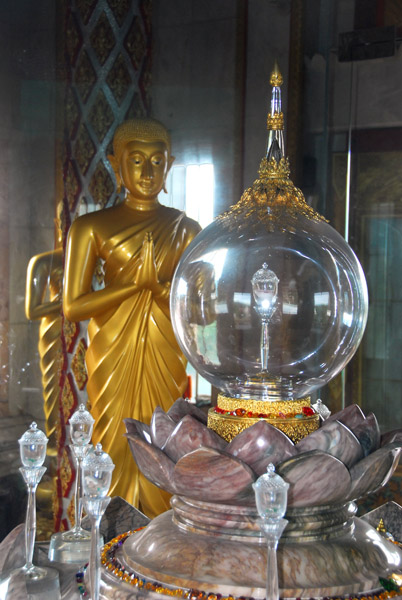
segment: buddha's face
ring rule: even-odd
[[[153,199],[157,197],[164,185],[167,173],[170,166],[170,159],[167,146],[164,141],[145,141],[135,140],[127,143],[121,156],[120,163],[120,173],[123,185],[135,197],[141,199]]]

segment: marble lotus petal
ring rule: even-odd
[[[125,418],[123,421],[126,427],[127,433],[132,434],[136,434],[140,436],[144,440],[149,443],[152,443],[150,428],[148,425],[142,422],[135,419],[129,418]]]
[[[277,473],[283,477],[290,485],[288,492],[288,507],[304,507],[330,504],[342,501],[350,489],[351,478],[348,470],[340,460],[319,450],[314,450],[296,456],[280,464],[277,468]]]
[[[227,442],[220,437],[220,436],[200,422],[192,416],[188,414],[182,418],[168,438],[162,449],[165,454],[175,462],[190,452],[202,447],[207,447],[222,450],[227,447]]]
[[[162,448],[169,436],[173,431],[176,426],[176,424],[163,410],[159,405],[155,409],[151,419],[150,428],[150,432],[152,443],[158,447],[158,448]]]
[[[373,413],[369,413],[366,417],[365,421],[355,427],[353,431],[361,445],[365,456],[367,456],[379,448],[381,437],[380,429],[376,418]]]
[[[400,442],[402,445],[402,429],[396,429],[398,430],[394,430],[384,433],[381,437],[380,445],[381,447],[394,442]]]
[[[254,472],[260,475],[264,474],[269,463],[273,463],[275,465],[296,454],[295,445],[283,432],[271,425],[265,421],[260,421],[240,433],[227,445],[226,452],[241,460],[250,466]]]
[[[352,482],[351,490],[347,497],[348,500],[356,500],[362,496],[376,491],[387,483],[398,465],[402,450],[400,442],[394,442],[383,447],[366,457],[354,466],[350,471]]]
[[[329,422],[336,419],[353,431],[355,427],[361,424],[365,420],[365,416],[363,412],[357,404],[353,404],[348,406],[342,410],[330,416],[325,422]]]
[[[182,398],[178,398],[175,402],[170,408],[167,413],[167,414],[173,421],[177,423],[185,416],[189,414],[198,420],[206,425],[208,418],[206,414],[194,405]]]
[[[357,438],[350,429],[337,420],[333,420],[329,422],[325,421],[322,427],[307,436],[297,443],[295,447],[299,454],[313,450],[319,450],[327,453],[342,461],[349,468],[359,461],[364,456],[362,447]]]
[[[252,470],[243,462],[219,450],[204,447],[189,453],[178,461],[174,470],[174,483],[178,493],[191,498],[208,502],[226,502],[234,500],[240,500],[249,496],[254,503],[254,495],[251,485],[256,478]]]
[[[143,474],[154,484],[172,494],[177,493],[173,482],[174,464],[158,447],[146,442],[139,434],[126,433],[125,436],[128,440],[129,445],[135,461]]]

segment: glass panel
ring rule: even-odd
[[[395,249],[401,254],[401,222],[394,223],[394,219],[388,218],[365,216],[362,222],[362,243],[365,249],[364,259],[371,301],[367,329],[361,352],[362,356],[362,400],[365,406],[371,410],[376,410],[377,417],[388,425],[388,430],[392,425],[392,396],[399,396],[401,387],[400,352],[396,354],[394,348],[397,336],[392,335],[391,323],[397,324],[396,317],[401,308],[401,293],[400,286],[393,286],[396,298],[390,299],[392,270],[388,267],[395,261]]]
[[[365,271],[369,290],[369,314],[367,328],[360,348],[343,375],[332,381],[321,393],[333,411],[357,401],[365,412],[374,411],[383,430],[395,428],[402,389],[400,358],[401,350],[402,284],[400,279],[402,242],[402,179],[400,172],[402,153],[400,86],[401,54],[384,58],[375,58],[375,52],[368,52],[374,60],[340,62],[338,58],[339,34],[361,28],[359,18],[367,19],[366,26],[376,28],[397,23],[402,11],[395,11],[389,24],[388,2],[384,2],[375,15],[364,9],[362,3],[337,3],[308,1],[310,27],[319,23],[319,30],[328,32],[327,38],[313,34],[305,40],[306,77],[304,125],[304,181],[301,185],[306,196],[342,235],[347,236]]]

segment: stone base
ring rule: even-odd
[[[166,512],[155,519],[142,531],[132,534],[117,552],[116,556],[127,572],[132,572],[152,582],[157,581],[163,587],[194,589],[225,596],[265,598],[265,586],[267,553],[264,538],[260,537],[252,523],[252,515],[245,515],[243,506],[239,514],[230,516],[226,524],[210,524],[210,531],[200,528],[195,506],[194,518],[187,522],[175,510]],[[312,537],[312,530],[304,532],[303,520],[309,520],[311,516],[299,514],[290,519],[288,536],[283,538],[278,548],[278,567],[281,598],[340,596],[361,593],[367,594],[379,588],[379,577],[386,577],[402,567],[402,552],[398,547],[384,539],[376,530],[362,520],[353,517],[345,518],[350,509],[347,504],[339,508],[338,519],[333,506],[321,511],[322,533],[317,526]],[[131,584],[113,578],[112,573],[104,572],[105,598],[124,598],[125,589],[128,598],[137,591]],[[180,502],[182,512],[186,500],[181,497]],[[330,513],[326,522],[324,516],[326,509]],[[320,520],[317,514],[314,520],[317,524]],[[239,523],[249,523],[243,528]],[[338,520],[344,518],[343,526]],[[232,526],[237,523],[235,532]]]

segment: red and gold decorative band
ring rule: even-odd
[[[260,418],[242,417],[227,415],[217,414],[214,407],[208,411],[208,427],[214,431],[229,443],[236,435],[263,419]],[[311,416],[298,418],[264,418],[263,420],[285,433],[295,444],[311,433],[319,428],[319,415],[315,414]]]
[[[294,417],[296,414],[303,413],[303,409],[310,408],[310,397],[293,400],[277,401],[270,401],[258,400],[247,398],[235,398],[227,396],[223,394],[219,394],[217,400],[217,405],[220,409],[231,412],[240,409],[244,409],[246,413],[250,412],[257,415],[262,414],[272,416],[273,419],[276,416]]]

